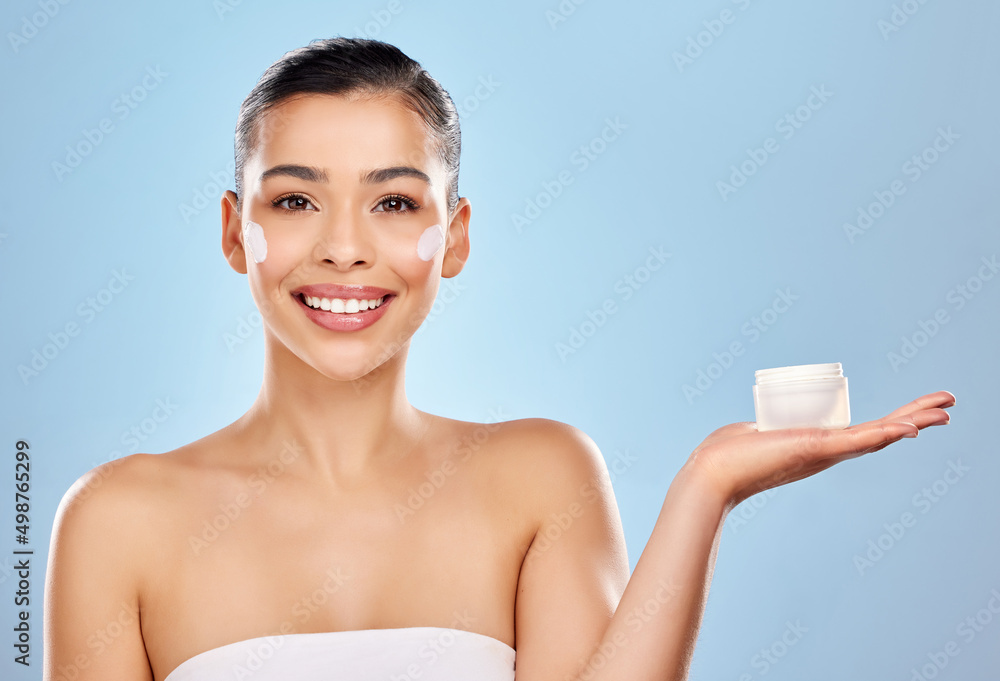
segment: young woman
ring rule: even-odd
[[[246,415],[216,433],[166,454],[135,454],[91,470],[70,489],[58,511],[46,577],[45,680],[190,681],[198,679],[514,679],[521,681],[682,679],[687,675],[725,517],[733,507],[756,492],[810,476],[843,460],[880,449],[929,425],[946,424],[954,397],[945,391],[926,395],[876,421],[840,430],[804,429],[757,432],[754,423],[731,424],[714,432],[698,447],[672,482],[648,544],[630,577],[621,523],[603,457],[589,437],[572,426],[540,418],[481,425],[424,413],[408,403],[403,380],[410,339],[429,312],[442,278],[459,275],[470,252],[470,204],[457,190],[461,135],[454,105],[440,85],[398,49],[376,41],[336,38],[292,51],[267,70],[243,104],[236,132],[236,189],[222,198],[222,248],[229,265],[246,276],[264,322],[266,370],[258,398]]]

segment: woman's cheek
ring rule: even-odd
[[[421,286],[440,277],[440,254],[444,245],[444,230],[437,224],[415,228],[408,228],[390,236],[385,236],[378,249],[389,258],[394,269],[412,286]]]
[[[247,256],[247,266],[255,299],[260,301],[269,296],[272,303],[279,303],[283,297],[280,285],[283,281],[292,288],[301,284],[308,283],[303,274],[301,282],[289,281],[289,273],[295,271],[305,253],[309,252],[309,243],[296,243],[304,238],[279,229],[271,228],[266,224],[249,221],[244,227],[244,246]]]
[[[417,257],[424,262],[433,260],[443,247],[445,242],[445,232],[442,224],[435,224],[426,228],[421,234],[417,242],[416,249]]]
[[[256,222],[248,220],[243,226],[243,243],[248,255],[256,263],[260,264],[266,260],[268,245],[262,226]]]
[[[296,268],[307,255],[316,248],[317,253],[313,253],[314,257],[322,250],[322,244],[314,244],[306,230],[296,230],[282,229],[282,225],[271,225],[249,221],[244,228],[244,243],[247,254],[248,267],[253,263],[261,276],[269,279],[283,277]]]

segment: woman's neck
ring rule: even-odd
[[[408,343],[375,369],[354,380],[334,380],[323,375],[278,343],[268,348],[262,387],[257,399],[240,423],[241,429],[259,452],[262,448],[264,458],[272,458],[266,452],[294,451],[297,473],[323,483],[351,487],[406,455],[430,427],[429,415],[416,409],[409,403],[405,393],[405,366]]]

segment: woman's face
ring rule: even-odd
[[[268,343],[277,342],[328,377],[347,381],[365,375],[404,347],[432,308],[441,277],[458,275],[468,254],[467,228],[470,209],[464,198],[450,215],[446,207],[447,175],[436,153],[435,141],[418,115],[391,98],[351,98],[323,95],[308,95],[288,100],[265,116],[255,149],[244,165],[242,215],[235,211],[235,195],[229,191],[223,199],[223,247],[233,268],[248,275],[251,291],[264,320]]]

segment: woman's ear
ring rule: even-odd
[[[469,256],[470,248],[468,233],[468,227],[471,215],[471,205],[468,198],[463,197],[459,201],[454,211],[446,232],[446,242],[447,246],[442,265],[442,276],[446,278],[454,277],[461,272]]]
[[[221,201],[222,233],[222,247],[225,258],[233,269],[239,273],[247,274],[246,256],[242,240],[242,224],[241,217],[237,209],[237,195],[232,191],[227,189],[222,196]]]

